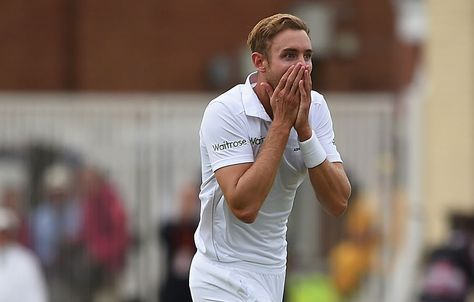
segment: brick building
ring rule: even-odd
[[[326,7],[331,11],[330,30],[331,49],[323,56],[319,56],[316,44],[316,70],[314,82],[317,89],[338,91],[359,90],[375,90],[396,91],[409,81],[414,61],[417,56],[417,48],[403,43],[396,35],[394,5],[392,1],[365,0],[343,1],[337,0],[305,1],[284,0],[198,1],[185,0],[175,1],[139,0],[135,1],[49,0],[32,1],[4,1],[0,6],[0,90],[123,91],[186,91],[221,90],[243,80],[238,67],[248,32],[260,18],[279,12],[293,11],[299,5],[317,3]],[[226,77],[224,82],[214,83],[209,70],[223,64]]]

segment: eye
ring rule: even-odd
[[[312,54],[306,54],[305,53],[304,58],[306,61],[310,61],[312,57]]]
[[[294,53],[285,53],[284,55],[283,53],[283,58],[288,59],[294,59],[296,58],[296,54]]]

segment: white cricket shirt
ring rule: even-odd
[[[220,168],[231,165],[254,162],[272,122],[253,89],[256,73],[252,73],[244,83],[236,86],[210,102],[204,113],[200,131],[200,144],[202,171],[202,182],[200,196],[201,203],[200,222],[195,234],[195,241],[198,251],[211,260],[228,263],[251,270],[281,270],[286,267],[287,245],[286,236],[288,219],[297,189],[303,181],[307,173],[299,147],[296,131],[292,128],[275,181],[254,222],[248,225],[235,217],[229,208],[213,172]],[[334,135],[330,114],[323,96],[313,90],[311,94],[310,123],[327,154],[327,159],[332,162],[342,161],[334,143]]]

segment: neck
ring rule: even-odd
[[[265,110],[271,119],[273,119],[273,112],[270,103],[270,99],[265,89],[262,85],[259,85],[263,82],[266,82],[261,73],[257,71],[256,78],[257,76],[255,88],[253,88],[258,98],[262,104]]]

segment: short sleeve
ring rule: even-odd
[[[213,172],[221,168],[226,166],[244,163],[254,162],[254,156],[252,148],[249,142],[248,127],[245,123],[240,113],[233,113],[224,103],[215,101],[210,103],[205,112],[203,118],[200,131],[201,148],[206,149]]]
[[[326,152],[328,161],[333,162],[342,162],[341,157],[337,149],[335,141],[335,135],[333,129],[333,125],[329,109],[325,100],[323,96],[315,92],[312,92],[312,107],[310,113],[310,120],[312,127],[316,134],[319,140]]]

